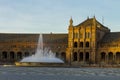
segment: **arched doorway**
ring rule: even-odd
[[[2,53],[2,59],[7,59],[8,55],[7,57],[7,53],[8,52],[4,51]]]
[[[10,59],[13,60],[15,59],[15,55],[13,51],[11,51],[10,54]]]
[[[77,52],[74,52],[73,55],[73,61],[77,61]]]
[[[61,53],[62,60],[66,61],[66,53],[64,52]]]
[[[106,53],[104,52],[102,52],[101,55],[101,62],[105,62],[106,57]]]
[[[114,53],[110,52],[108,54],[108,63],[111,64],[113,63],[113,54]]]
[[[88,62],[89,60],[89,52],[86,52],[85,57],[85,61]]]
[[[26,57],[29,56],[29,52],[25,52],[24,56]]]
[[[22,52],[17,52],[17,58],[18,60],[22,59]]]
[[[120,64],[120,52],[117,52],[116,55],[116,63],[119,64]]]
[[[80,52],[79,55],[79,61],[83,61],[83,52]]]
[[[56,57],[59,57],[59,53],[57,51],[56,53]]]
[[[34,53],[36,52],[32,52],[32,55],[36,54]]]

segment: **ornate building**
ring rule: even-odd
[[[70,24],[68,28],[68,34],[52,34],[54,33],[47,34],[43,34],[43,43],[44,47],[49,47],[56,55],[56,57],[58,57],[62,59],[68,64],[73,65],[77,65],[79,66],[85,64],[113,64],[111,65],[115,64],[120,65],[120,32],[110,32],[110,29],[104,26],[104,25],[97,21],[95,17],[91,18],[87,18],[86,20],[79,24],[75,26],[73,25],[73,21],[71,17],[70,22]],[[39,34],[13,34],[1,33],[0,36],[0,64],[15,63],[13,62],[18,61],[27,56],[29,56],[35,53],[37,45]]]
[[[76,65],[91,64],[120,64],[120,33],[118,32],[110,32],[110,29],[106,27],[99,22],[97,21],[95,17],[91,18],[86,18],[88,19],[78,25],[74,26],[73,25],[73,21],[71,17],[70,24],[68,30],[68,47],[66,51],[67,61],[69,63],[72,65]]]

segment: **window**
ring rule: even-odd
[[[5,51],[3,52],[2,53],[2,57],[3,59],[7,59],[8,55],[7,57],[7,52]]]
[[[77,48],[77,42],[74,42],[74,47]]]
[[[82,61],[83,61],[83,52],[80,52],[79,56],[79,60]]]
[[[88,38],[90,38],[90,32],[86,32],[86,33],[85,37]]]
[[[73,55],[73,61],[77,61],[77,52],[74,52]]]
[[[89,61],[89,52],[86,52],[85,56],[85,60],[88,61]]]
[[[83,38],[83,34],[81,32],[80,34],[80,38]]]
[[[78,33],[74,33],[74,38],[78,38]]]
[[[89,47],[89,42],[86,42],[86,47]]]
[[[90,38],[90,32],[88,32],[88,38]]]

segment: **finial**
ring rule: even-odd
[[[74,24],[73,23],[72,16],[70,20],[70,25]]]
[[[93,18],[96,19],[95,14],[94,14]]]
[[[94,14],[93,19],[93,24],[96,25],[96,19]]]

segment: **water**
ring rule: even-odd
[[[0,80],[120,80],[120,68],[57,68],[53,67],[55,68],[41,67],[2,67],[1,65],[0,70]]]
[[[45,47],[44,49],[43,44],[43,38],[41,33],[39,36],[38,43],[37,47],[36,52],[34,55],[27,57],[23,58],[20,62],[38,62],[51,63],[65,63],[63,61],[58,58],[56,58],[54,53],[48,48]]]

